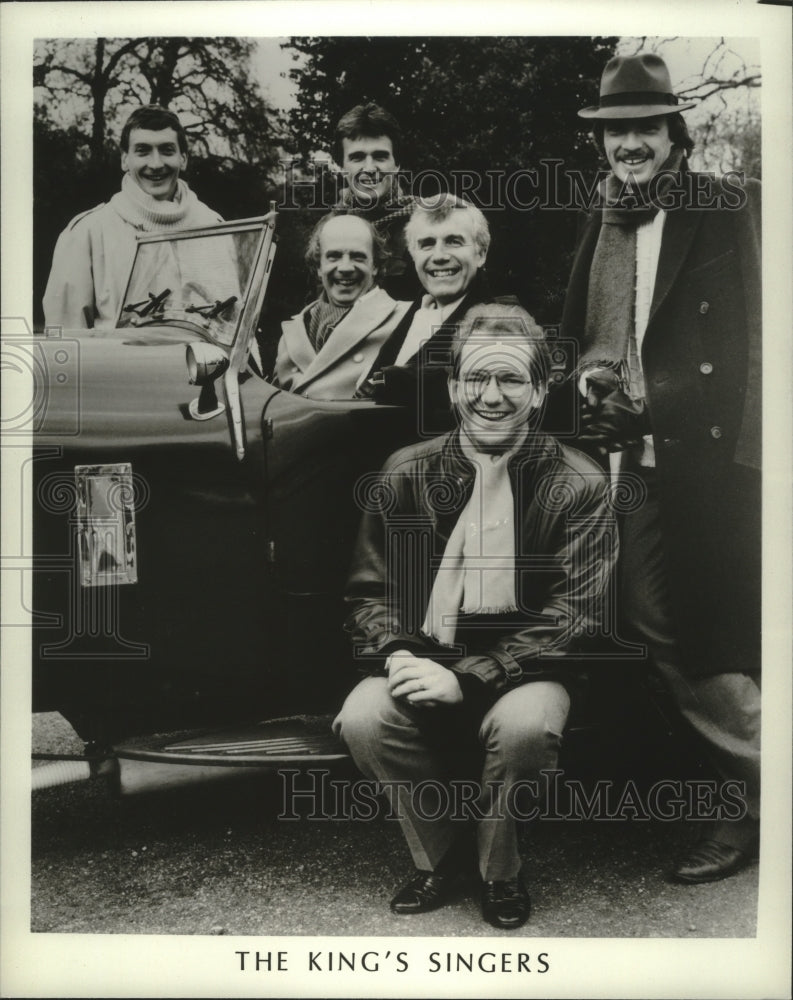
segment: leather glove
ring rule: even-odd
[[[418,396],[419,387],[417,370],[403,366],[390,365],[382,368],[383,382],[375,387],[374,397],[377,402],[399,405],[407,405],[415,407],[415,402]]]
[[[602,454],[621,451],[641,444],[643,437],[651,432],[648,413],[644,400],[633,400],[622,390],[616,373],[609,370],[600,370],[587,377],[587,390],[586,401],[582,409],[581,426],[578,442],[584,448],[590,447]]]
[[[413,402],[417,394],[417,376],[415,372],[409,370],[402,366],[385,366],[376,374],[367,378],[356,391],[354,399],[372,399],[378,403],[389,403],[399,405]]]
[[[615,390],[621,389],[623,384],[615,370],[610,368],[597,368],[586,372],[583,377],[585,384],[583,390],[587,406],[594,410],[598,407],[605,397]]]
[[[413,366],[387,366],[382,369],[382,380],[374,384],[371,396],[377,403],[390,404],[408,407],[415,412],[420,402],[425,411],[448,408],[447,371],[443,366],[426,366],[420,370]]]

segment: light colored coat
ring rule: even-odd
[[[376,287],[357,300],[329,336],[318,353],[313,348],[306,329],[306,316],[313,304],[282,324],[282,335],[279,342],[275,367],[275,382],[279,387],[316,399],[350,399],[369,372],[381,348],[409,308],[410,303],[394,301],[383,289]]]
[[[108,202],[76,216],[59,236],[43,301],[45,325],[73,329],[95,328],[108,330],[115,328],[136,250],[136,236],[140,234],[210,225],[223,221],[219,215],[199,200],[184,181],[179,180],[180,201],[160,203],[145,194],[125,175],[121,191]]]

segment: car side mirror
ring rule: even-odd
[[[203,342],[193,342],[186,346],[186,362],[190,384],[201,386],[201,392],[198,398],[192,399],[188,405],[188,411],[194,420],[207,420],[223,412],[226,406],[218,401],[214,382],[225,372],[229,365],[229,358],[226,352],[219,346]]]

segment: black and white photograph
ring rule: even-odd
[[[3,4],[2,17],[2,867],[0,996],[301,996],[790,997],[791,950],[791,157],[791,6],[785,3],[483,3],[205,2]]]

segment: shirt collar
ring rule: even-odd
[[[466,293],[465,292],[459,298],[449,303],[441,305],[431,295],[426,294],[421,298],[421,310],[431,310],[439,312],[441,321],[445,321],[464,299]]]

